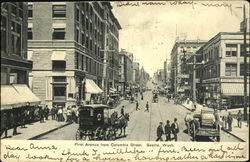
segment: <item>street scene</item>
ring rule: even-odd
[[[145,141],[168,142],[249,142],[249,68],[250,52],[249,5],[246,1],[212,2],[181,3],[169,2],[145,2],[141,1],[127,2],[107,2],[92,1],[86,2],[75,1],[71,2],[1,2],[1,140],[58,140],[97,141]]]

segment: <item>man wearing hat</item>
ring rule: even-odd
[[[160,122],[158,127],[157,130],[157,137],[156,141],[160,141],[158,140],[163,141],[162,136],[164,133],[163,127],[163,123],[161,122]]]

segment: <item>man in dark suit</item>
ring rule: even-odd
[[[7,133],[8,129],[8,123],[7,114],[5,113],[4,112],[3,117],[1,123],[1,137],[4,132],[5,134],[4,138],[7,138],[8,137]]]
[[[174,119],[174,124],[173,122],[171,126],[172,132],[174,136],[175,141],[177,141],[177,135],[179,132],[179,127],[177,122],[177,118]]]
[[[157,128],[157,137],[156,141],[160,141],[158,140],[163,141],[162,136],[164,134],[163,125],[162,127],[163,123],[161,122],[160,122],[158,127]]]
[[[168,119],[166,123],[164,130],[165,128],[166,141],[170,141],[171,139],[171,129],[170,122]]]

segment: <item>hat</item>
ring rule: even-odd
[[[163,122],[160,122],[160,124],[163,124]]]

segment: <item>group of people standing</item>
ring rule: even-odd
[[[167,119],[166,124],[167,125],[163,126],[163,122],[160,122],[158,127],[157,128],[157,137],[156,141],[163,141],[162,135],[163,137],[164,133],[166,136],[166,140],[164,141],[170,141],[172,140],[171,135],[172,133],[174,136],[174,140],[177,141],[178,139],[177,135],[179,132],[179,126],[177,122],[177,118],[175,118],[173,123],[170,126],[170,121],[168,120]]]
[[[224,129],[228,131],[232,131],[233,116],[231,112],[229,112],[229,113],[222,116],[222,120],[223,124],[222,125],[222,129]],[[237,123],[237,125],[240,129],[242,125],[242,121],[243,115],[240,109],[236,115]]]

